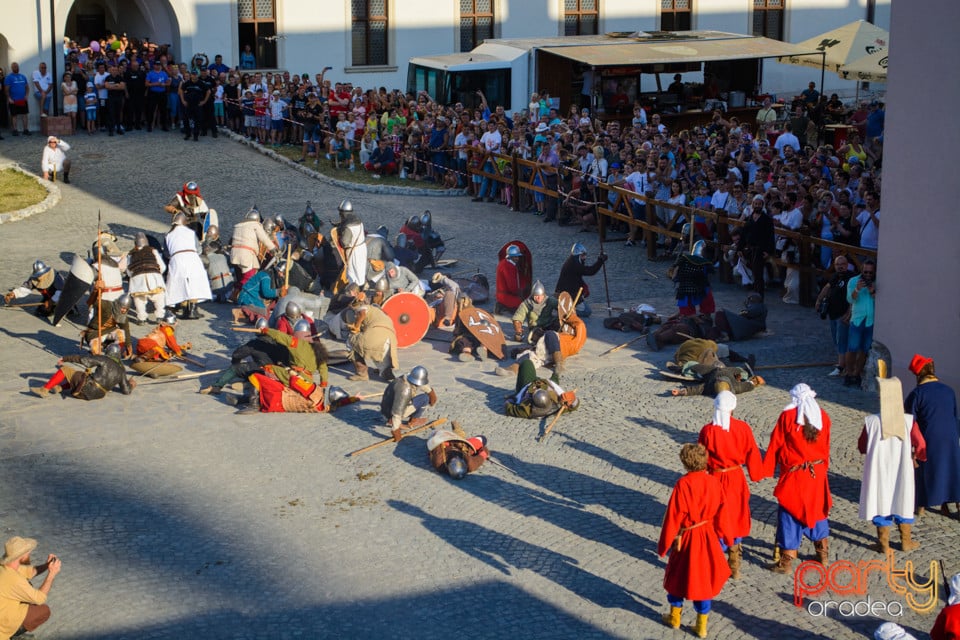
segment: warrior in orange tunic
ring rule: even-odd
[[[815,401],[816,393],[807,385],[801,382],[790,391],[792,401],[781,414],[773,431],[764,459],[764,476],[772,476],[778,463],[780,468],[780,477],[773,494],[779,500],[777,543],[782,550],[779,562],[771,567],[775,573],[789,574],[803,535],[814,542],[818,561],[825,565],[828,559],[829,513],[832,503],[828,480],[830,444],[830,418]]]
[[[658,545],[658,553],[661,557],[670,552],[663,583],[671,609],[663,618],[664,624],[679,629],[683,599],[692,599],[698,615],[694,631],[701,639],[706,637],[708,616],[713,598],[718,595],[730,574],[721,546],[721,536],[729,545],[733,541],[723,528],[720,518],[720,511],[723,495],[720,481],[707,472],[707,451],[700,444],[687,444],[681,449],[680,458],[688,472],[678,480],[669,499]]]
[[[175,331],[176,317],[168,312],[156,328],[144,337],[138,340],[136,350],[138,361],[151,361],[156,362],[168,360],[173,357],[182,355],[183,350],[191,347],[190,342],[180,346],[176,340]]]
[[[736,408],[737,400],[735,394],[725,390],[717,394],[714,404],[714,420],[702,428],[699,437],[699,442],[708,452],[708,472],[719,479],[723,491],[724,499],[721,509],[721,519],[725,529],[733,538],[733,545],[727,548],[727,556],[732,578],[739,578],[742,555],[741,539],[751,532],[751,514],[749,504],[750,492],[741,466],[746,464],[751,480],[756,482],[764,477],[762,461],[751,427],[745,422],[732,417],[732,411]]]

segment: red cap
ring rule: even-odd
[[[919,354],[915,354],[912,358],[909,367],[910,372],[915,375],[919,375],[920,371],[928,364],[933,362],[933,359],[925,357]]]

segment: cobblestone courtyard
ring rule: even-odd
[[[77,330],[66,322],[58,329],[22,310],[1,309],[0,348],[7,373],[0,381],[0,526],[3,534],[38,537],[38,555],[55,552],[64,562],[50,599],[53,616],[35,637],[86,640],[109,638],[686,638],[694,615],[688,603],[681,631],[669,630],[658,621],[666,606],[656,542],[668,495],[681,470],[677,453],[713,415],[710,398],[670,398],[671,384],[656,374],[673,351],[650,352],[641,342],[602,359],[597,355],[632,336],[602,329],[604,282],[599,274],[590,280],[595,315],[587,321],[590,337],[583,352],[569,362],[563,386],[578,389],[582,409],[560,419],[546,443],[535,442],[545,423],[503,417],[502,402],[515,380],[493,375],[494,363],[462,363],[449,357],[443,343],[424,341],[400,352],[401,370],[424,364],[441,399],[426,415],[459,420],[469,434],[486,434],[494,457],[516,473],[490,464],[458,483],[432,471],[420,436],[350,459],[346,454],[386,436],[375,400],[351,405],[332,415],[238,415],[222,400],[197,394],[200,380],[138,387],[133,394],[95,402],[30,396],[26,385],[51,375],[58,355],[76,352]],[[295,220],[310,200],[323,219],[336,218],[336,203],[349,196],[368,229],[384,223],[394,235],[405,218],[429,208],[458,268],[481,270],[493,282],[498,248],[509,239],[522,238],[534,253],[534,275],[551,288],[572,242],[581,241],[595,257],[598,239],[492,204],[473,204],[466,198],[351,191],[317,180],[223,137],[192,142],[161,132],[79,138],[71,139],[74,168],[59,205],[33,217],[1,226],[0,284],[8,288],[24,280],[38,257],[65,273],[74,253],[85,254],[96,237],[97,213],[128,249],[136,230],[164,233],[170,217],[160,209],[184,181],[195,179],[226,230],[251,206]],[[740,580],[729,582],[714,603],[709,637],[762,639],[863,638],[887,618],[924,638],[942,604],[926,615],[915,613],[873,572],[863,597],[820,596],[814,600],[901,602],[901,617],[817,615],[793,605],[793,580],[768,572],[776,509],[772,479],[752,485],[753,527]],[[830,482],[833,493],[831,560],[878,559],[867,548],[875,529],[856,518],[862,460],[855,447],[864,414],[878,409],[875,396],[843,387],[825,368],[764,370],[769,385],[740,397],[736,415],[751,424],[762,449],[794,383],[810,383],[833,421]],[[772,294],[768,337],[736,345],[765,364],[830,361],[829,327],[810,309],[784,305]],[[672,312],[673,293],[664,263],[647,263],[642,249],[607,243],[610,299],[614,305],[648,302],[664,315]],[[221,368],[244,336],[230,331],[229,307],[205,303],[201,321],[181,322],[178,333],[211,368]],[[960,523],[926,515],[914,530],[923,547],[908,556],[921,580],[929,576],[931,560],[944,560],[950,573],[960,572]],[[0,142],[0,158],[36,171],[43,142],[36,136]],[[360,394],[383,391],[381,382],[350,384],[337,366],[330,380]],[[718,306],[738,310],[744,294],[733,286],[718,286]],[[814,555],[808,541],[800,557]]]

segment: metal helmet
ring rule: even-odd
[[[570,254],[572,256],[586,256],[587,252],[586,248],[581,243],[577,242],[571,247]]]
[[[33,267],[33,271],[31,275],[31,279],[35,279],[39,278],[44,275],[50,271],[50,267],[43,261],[38,259],[34,262]]]
[[[328,404],[333,404],[345,399],[349,397],[349,394],[343,389],[339,387],[333,386],[328,389]]]
[[[396,238],[396,244],[395,246],[402,249],[406,248],[407,244],[407,235],[400,233]]]
[[[706,242],[702,239],[695,242],[691,251],[691,255],[699,257],[702,257],[706,246]]]
[[[148,240],[146,234],[143,232],[138,232],[135,236],[135,248],[140,249],[149,245]]]
[[[302,308],[298,303],[293,301],[288,301],[285,308],[284,314],[287,318],[293,321],[296,321],[300,319],[302,315]]]
[[[425,367],[419,365],[414,367],[406,377],[408,382],[416,386],[422,386],[429,383],[428,372]]]
[[[374,291],[381,292],[385,292],[390,288],[385,277],[381,277],[381,278],[377,280],[374,284]]]
[[[746,297],[745,304],[746,305],[754,304],[763,302],[763,298],[758,292],[752,292]]]
[[[420,217],[420,221],[421,225],[425,228],[431,227],[432,223],[432,215],[430,211],[426,210]]]
[[[205,234],[205,240],[212,241],[218,240],[220,236],[219,227],[215,225],[211,225]]]
[[[274,215],[274,220],[276,224],[279,228],[284,229],[286,225],[286,224],[282,215],[278,213]]]
[[[191,181],[183,184],[183,192],[188,195],[200,196],[200,191],[198,185],[195,181]]]
[[[546,295],[546,291],[544,286],[541,281],[537,280],[534,284],[531,290],[531,295],[534,296],[542,295]]]
[[[376,235],[377,235],[385,239],[388,238],[389,232],[387,227],[381,224],[376,231]]]
[[[276,222],[272,219],[267,219],[263,224],[264,230],[268,233],[272,233],[277,227]]]
[[[422,225],[419,216],[414,215],[409,218],[407,222],[407,226],[413,230],[418,231],[422,230]]]
[[[353,213],[353,207],[352,203],[349,199],[345,199],[341,201],[338,207],[338,211],[342,214],[345,213]]]
[[[244,219],[250,221],[255,221],[259,222],[261,218],[260,219],[260,214],[258,209],[254,206],[245,214]]]
[[[306,207],[304,213],[304,215],[310,216],[314,216],[315,214],[314,210],[312,209],[311,202],[307,200]]]
[[[111,343],[105,348],[104,355],[112,359],[119,361],[122,357],[122,351],[121,347],[119,343],[114,342]]]
[[[311,335],[312,331],[310,323],[307,319],[302,317],[295,322],[293,329],[294,334],[298,337],[305,337]],[[301,334],[303,335],[296,335]]]
[[[691,232],[691,227],[690,223],[684,223],[682,226],[681,232],[681,236],[685,238],[688,237]]]
[[[172,225],[186,225],[187,221],[186,215],[182,212],[178,212],[173,216],[172,221]]]
[[[254,327],[258,330],[270,327],[269,326],[268,319],[261,317],[256,320]]]
[[[506,258],[522,258],[522,253],[519,247],[515,245],[509,245],[506,251]]]
[[[164,324],[171,325],[175,325],[177,322],[177,318],[174,312],[168,309],[165,312],[161,320]]]
[[[356,324],[358,316],[357,310],[351,307],[347,307],[341,314],[342,319],[344,324],[352,326]]]
[[[467,474],[467,466],[461,454],[448,454],[446,462],[446,468],[449,475],[456,480],[462,480]]]
[[[115,302],[116,302],[118,307],[123,307],[129,309],[132,304],[132,296],[128,293],[124,293],[118,297]]]
[[[539,408],[546,408],[550,405],[550,400],[549,393],[544,389],[537,389],[532,395],[532,401],[535,406]]]

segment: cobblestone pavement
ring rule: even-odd
[[[349,459],[346,454],[385,436],[374,401],[349,406],[332,415],[235,416],[224,401],[196,394],[199,380],[138,388],[130,398],[113,393],[100,402],[34,398],[24,390],[53,371],[57,355],[76,351],[77,331],[68,324],[57,329],[21,310],[1,310],[0,345],[8,374],[0,382],[0,534],[37,536],[40,555],[55,551],[65,562],[50,599],[54,614],[37,638],[446,638],[458,633],[491,638],[690,638],[690,632],[661,626],[663,561],[654,553],[664,506],[681,467],[676,453],[712,415],[708,398],[672,398],[656,370],[671,354],[633,346],[599,360],[600,352],[632,336],[602,329],[598,312],[588,322],[591,337],[582,354],[571,360],[563,384],[580,392],[582,410],[561,418],[545,444],[534,440],[546,424],[502,417],[502,399],[514,380],[493,375],[493,363],[460,363],[449,358],[440,342],[425,341],[401,352],[401,369],[426,364],[441,400],[427,415],[460,420],[468,432],[487,434],[495,458],[516,473],[489,464],[459,483],[431,471],[422,437]],[[572,242],[581,240],[595,255],[598,239],[467,198],[431,198],[350,191],[321,183],[224,138],[185,142],[176,134],[132,132],[124,137],[74,137],[72,184],[62,186],[63,201],[47,212],[1,227],[0,284],[11,286],[23,280],[38,257],[65,271],[74,252],[86,252],[95,236],[98,216],[129,245],[135,229],[163,233],[169,218],[160,208],[182,182],[194,178],[226,224],[236,221],[250,205],[296,218],[307,200],[331,219],[341,198],[349,196],[368,226],[386,224],[394,234],[405,217],[429,208],[459,267],[479,269],[493,281],[498,247],[520,237],[533,249],[535,274],[551,286]],[[862,638],[888,616],[817,616],[792,604],[792,579],[765,571],[774,532],[773,480],[753,485],[753,533],[747,538],[742,580],[729,582],[713,606],[711,638]],[[762,448],[795,382],[811,383],[833,420],[831,557],[855,562],[876,557],[865,548],[874,530],[856,517],[861,463],[855,445],[864,412],[877,410],[875,397],[844,388],[822,368],[765,370],[769,386],[740,397],[737,415],[753,425]],[[829,328],[810,310],[787,306],[770,295],[772,336],[736,346],[768,364],[830,361]],[[614,304],[645,301],[668,313],[673,301],[664,263],[648,263],[640,250],[609,242],[609,293]],[[230,332],[227,307],[208,304],[202,321],[181,323],[180,333],[212,367],[222,366],[242,335]],[[927,515],[915,529],[922,548],[909,556],[920,575],[929,575],[929,560],[946,559],[949,571],[958,571],[958,522]],[[923,636],[934,616],[916,614],[873,573],[865,596],[817,598],[900,602],[900,624]],[[35,171],[43,142],[37,137],[3,140],[0,155]],[[735,287],[719,286],[719,305],[737,309],[744,295]],[[604,299],[601,275],[591,278],[594,306]],[[347,387],[360,393],[382,391],[380,382]],[[339,368],[331,380],[345,383]],[[688,604],[683,624],[694,617]]]

